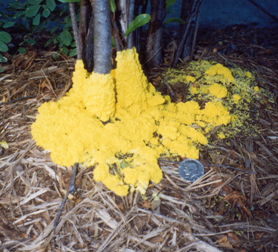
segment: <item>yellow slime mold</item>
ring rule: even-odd
[[[206,145],[208,141],[204,134],[206,130],[221,124],[227,124],[231,118],[228,112],[221,103],[213,102],[207,103],[204,109],[200,109],[198,103],[193,101],[177,104],[171,103],[169,95],[164,97],[148,82],[141,68],[135,48],[117,53],[117,68],[111,74],[103,75],[95,73],[89,74],[85,70],[82,62],[77,60],[73,77],[73,87],[68,94],[57,102],[45,103],[39,108],[37,118],[31,129],[33,137],[38,145],[50,151],[52,160],[59,165],[70,166],[77,162],[81,163],[86,166],[95,165],[94,180],[103,182],[107,187],[118,195],[124,196],[128,194],[129,189],[135,189],[144,194],[150,181],[158,184],[162,178],[162,172],[156,160],[163,154],[168,155],[179,155],[197,159],[199,155],[198,144]],[[193,124],[203,126],[198,130],[192,127]],[[108,121],[110,118],[110,122],[104,125],[101,121]]]

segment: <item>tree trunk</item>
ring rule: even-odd
[[[95,36],[94,49],[94,62],[95,66],[94,68],[94,72],[102,74],[107,74],[111,72],[111,34],[110,15],[109,0],[94,0],[93,4],[94,18],[94,32]]]
[[[151,3],[151,20],[149,26],[147,41],[147,57],[148,63],[150,67],[156,67],[162,63],[163,62],[162,45],[162,27],[164,16],[164,7],[165,1],[163,0],[152,0]]]

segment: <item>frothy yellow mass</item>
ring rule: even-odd
[[[234,81],[234,77],[233,77],[231,72],[230,69],[229,69],[225,67],[221,64],[217,63],[216,65],[211,66],[211,68],[210,69],[206,71],[206,74],[214,76],[215,75],[223,75],[225,79],[227,79],[231,81]]]
[[[227,95],[227,88],[221,85],[216,83],[217,84],[214,84],[209,87],[209,91],[211,95],[216,96],[218,98],[225,98]]]
[[[94,73],[88,74],[80,60],[76,62],[75,71],[73,75],[73,87],[68,94],[57,102],[44,103],[38,110],[37,118],[31,129],[33,137],[38,145],[50,151],[52,160],[57,164],[65,166],[70,166],[77,162],[86,166],[95,165],[94,180],[103,182],[107,187],[118,195],[127,195],[129,189],[136,189],[144,193],[148,186],[149,182],[159,183],[162,178],[162,172],[157,162],[158,158],[162,155],[177,155],[198,159],[199,155],[198,144],[206,145],[208,141],[204,135],[207,131],[220,124],[226,125],[231,119],[228,110],[219,102],[208,102],[202,110],[196,101],[175,104],[170,102],[170,96],[162,96],[148,81],[141,68],[135,48],[117,53],[117,68],[110,74],[105,75]],[[101,123],[109,120],[107,124]]]

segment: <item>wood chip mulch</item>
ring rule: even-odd
[[[203,148],[200,155],[200,161],[205,165],[205,176],[193,183],[187,183],[179,176],[177,164],[168,160],[160,160],[159,163],[164,173],[164,179],[157,185],[152,183],[144,197],[135,192],[120,198],[93,179],[93,167],[79,167],[76,184],[79,192],[67,201],[56,230],[56,248],[53,247],[53,230],[54,220],[64,196],[71,177],[72,167],[61,167],[52,162],[47,151],[37,147],[31,136],[30,127],[35,120],[38,107],[44,102],[58,100],[70,89],[75,60],[65,56],[55,60],[51,51],[31,50],[25,55],[4,55],[9,59],[8,63],[2,65],[4,72],[0,74],[0,92],[2,101],[0,108],[0,152],[0,251],[119,251],[123,252],[146,251],[278,251],[278,245],[278,60],[278,30],[251,28],[244,26],[236,26],[223,30],[199,30],[194,60],[204,59],[235,64],[255,73],[258,86],[276,93],[276,100],[274,104],[259,107],[259,136],[238,135],[222,140],[212,136],[209,145]],[[152,197],[156,192],[160,197]]]

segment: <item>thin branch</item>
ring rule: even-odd
[[[124,46],[121,40],[118,29],[116,23],[115,19],[112,23],[112,33],[113,31],[116,46],[116,50],[119,51],[124,50]]]
[[[17,99],[2,103],[0,103],[0,106],[9,104],[15,102],[26,99],[34,98],[38,96],[36,95],[32,95],[34,96],[21,97]]]
[[[192,59],[194,50],[196,41],[197,34],[199,26],[199,20],[200,12],[200,8],[198,8],[197,12],[196,21],[194,33],[193,38],[192,46],[190,56],[190,62]]]
[[[250,2],[258,8],[264,13],[270,17],[276,22],[278,23],[278,18],[275,16],[271,14],[265,9],[253,0],[247,0]]]
[[[177,97],[170,84],[164,79],[163,80],[170,93],[171,99],[173,100],[177,98],[175,97]]]
[[[78,163],[75,163],[70,183],[67,191],[63,201],[59,209],[56,217],[54,222],[53,233],[53,245],[55,248],[55,234],[57,225],[62,212],[64,206],[67,200],[69,194],[75,194],[77,191],[75,185],[75,181],[78,165]]]
[[[77,52],[77,58],[78,60],[82,60],[82,45],[81,40],[79,35],[78,30],[76,19],[76,16],[74,7],[74,3],[69,3],[70,14],[71,16],[73,31],[76,44]]]
[[[179,57],[181,56],[186,39],[188,36],[192,22],[197,13],[196,13],[200,7],[203,0],[194,0],[191,13],[189,17],[185,31],[179,45],[175,55],[174,60],[172,64],[173,68],[174,67],[177,65]]]

